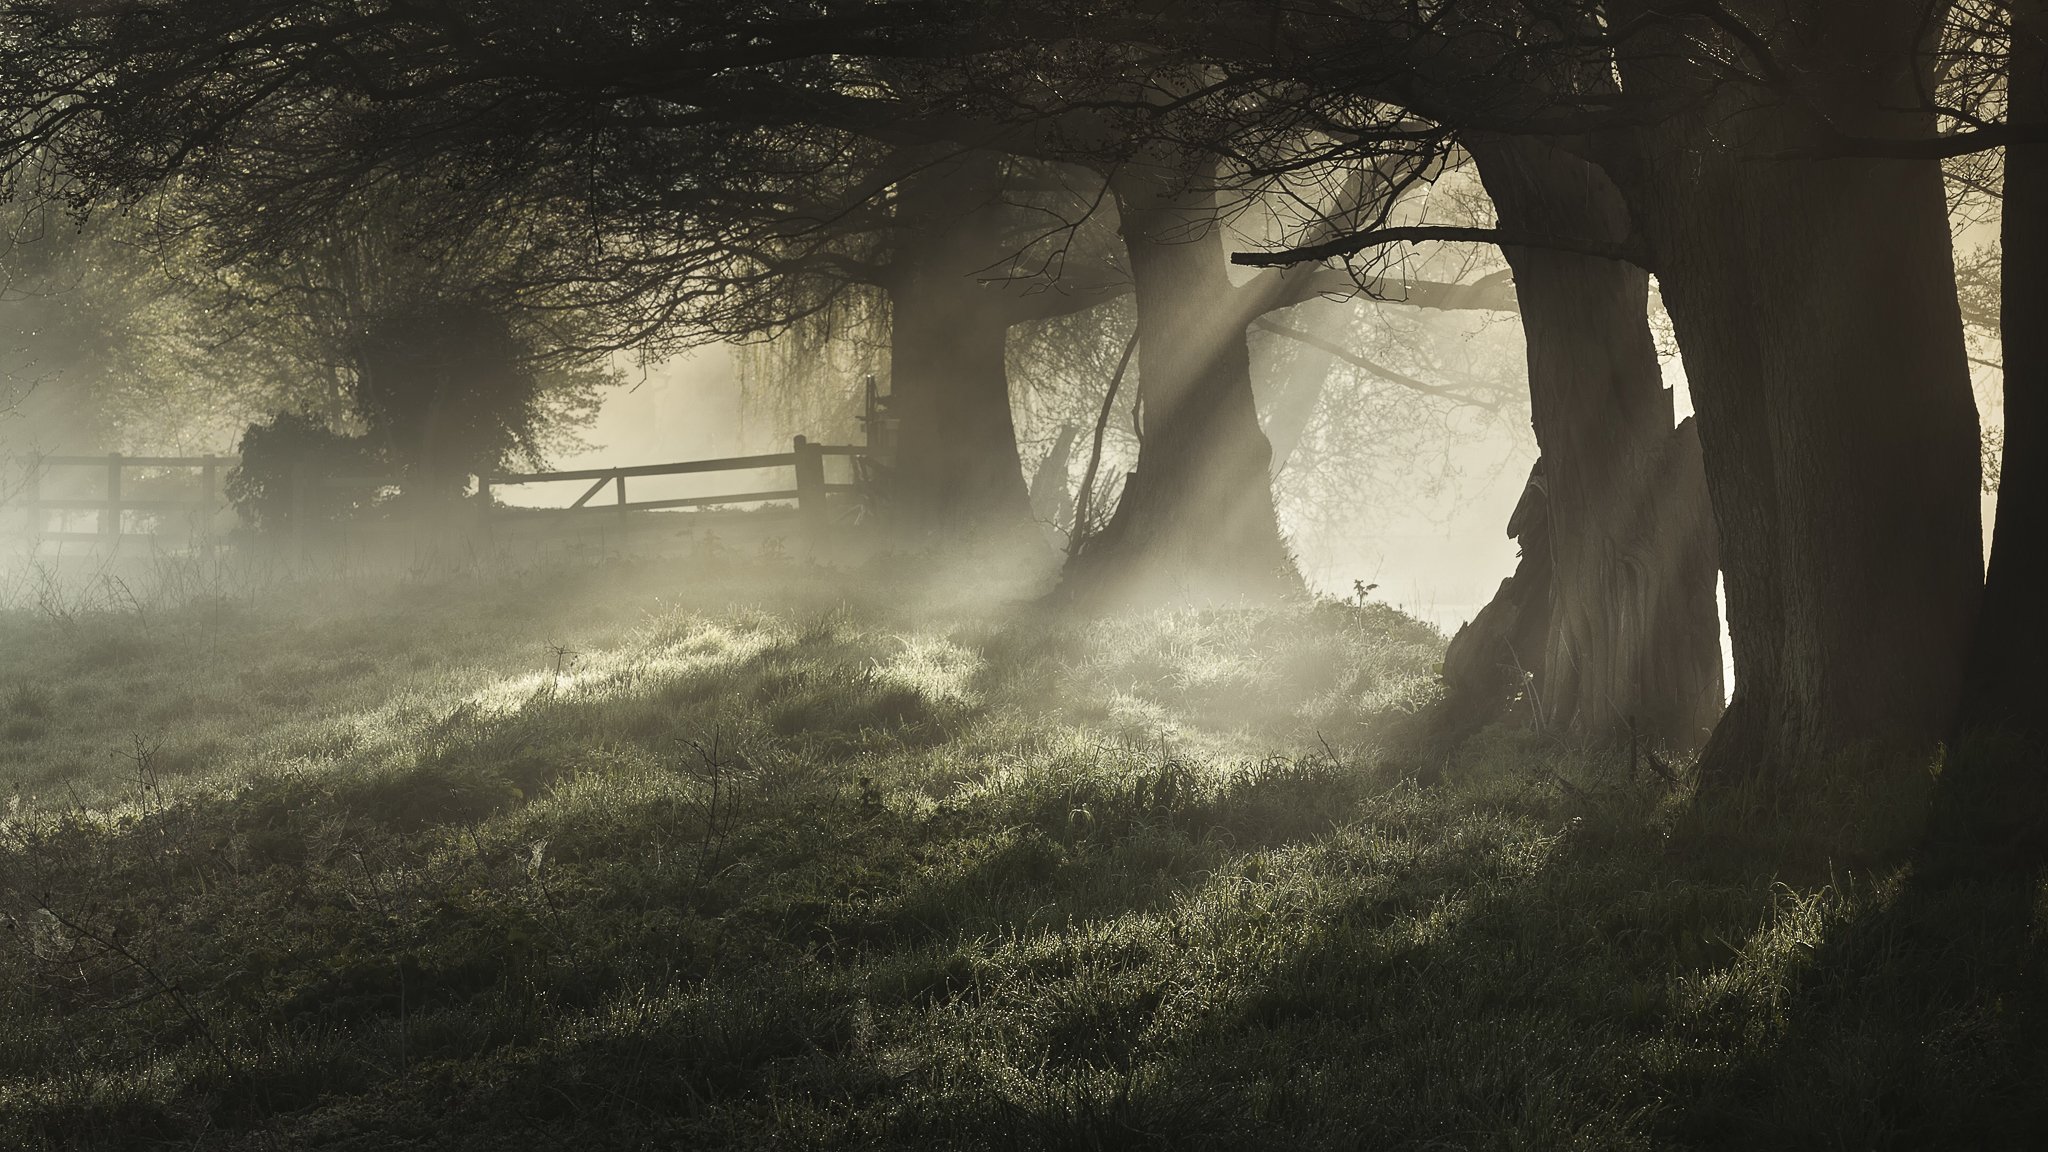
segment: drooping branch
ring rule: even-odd
[[[1344,236],[1320,243],[1266,252],[1236,252],[1230,256],[1233,264],[1255,267],[1275,267],[1347,257],[1366,250],[1393,243],[1417,243],[1433,241],[1466,242],[1565,251],[1649,267],[1647,256],[1636,243],[1611,243],[1575,238],[1516,233],[1494,228],[1434,225],[1384,227]]]
[[[1764,159],[1770,160],[1861,158],[1913,160],[1943,160],[1972,155],[2008,146],[2048,144],[2048,123],[2007,123],[1988,123],[1980,127],[1941,135],[1909,137],[1870,137],[1846,134],[1831,134],[1814,146],[1775,153]]]
[[[1351,297],[1359,291],[1355,281],[1341,269],[1321,268],[1297,272],[1291,268],[1270,268],[1251,281],[1236,288],[1231,296],[1234,314],[1229,322],[1239,326],[1249,323],[1270,312],[1296,306],[1320,297]]]
[[[1443,398],[1497,412],[1503,405],[1505,398],[1496,388],[1492,397],[1481,397],[1457,389],[1429,383],[1386,366],[1333,342],[1269,318],[1262,317],[1253,321],[1253,326],[1267,332],[1287,338],[1328,353],[1391,383],[1424,394]]]

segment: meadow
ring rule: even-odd
[[[2048,892],[2039,875],[1944,846],[1941,765],[1815,764],[1796,791],[1698,804],[1684,758],[1654,764],[1505,727],[1444,753],[1419,739],[1445,638],[1371,601],[1164,609],[1089,619],[1043,603],[1034,588],[908,554],[816,563],[765,540],[738,547],[696,538],[647,549],[582,549],[387,573],[258,572],[231,557],[68,585],[31,569],[7,587],[0,721],[0,1146],[29,1148],[1323,1148],[1520,1149],[2036,1147],[2048,1131]]]

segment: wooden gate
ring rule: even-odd
[[[623,518],[635,512],[783,501],[794,503],[789,512],[810,527],[820,526],[831,518],[835,497],[862,493],[862,482],[827,482],[826,457],[866,457],[871,450],[866,446],[817,444],[797,435],[789,452],[658,464],[539,472],[502,472],[476,478],[483,515],[551,513],[610,513]],[[20,494],[9,502],[23,510],[22,518],[7,520],[38,541],[118,543],[125,539],[170,537],[200,544],[214,539],[229,509],[222,487],[226,471],[240,462],[236,456],[154,457],[111,454],[100,456],[49,456],[36,461]],[[757,491],[632,500],[627,485],[631,479],[788,468],[789,486]],[[510,486],[585,481],[589,484],[567,508],[502,507],[492,499],[495,489]],[[398,485],[395,476],[321,477],[304,467],[294,472],[290,502],[293,520],[303,527],[316,490],[323,485]],[[69,494],[70,486],[59,486],[59,496],[46,493],[46,479],[75,468],[98,473],[100,495]],[[95,512],[93,531],[51,526],[52,513]],[[138,470],[157,472],[139,492],[132,476]],[[167,475],[182,471],[192,475],[174,479]],[[609,488],[611,500],[599,498]]]

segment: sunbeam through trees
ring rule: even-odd
[[[767,0],[749,5],[501,0],[0,0],[0,972],[0,1143],[18,1148],[1895,1149],[2048,1146],[2048,579],[2043,550],[2048,8],[2037,0]]]

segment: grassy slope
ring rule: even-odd
[[[1701,811],[1628,767],[1506,732],[1421,773],[1381,746],[1429,688],[1440,637],[1379,607],[1161,613],[1077,626],[796,564],[774,555],[555,564],[509,575],[313,590],[289,613],[262,595],[146,610],[0,618],[14,687],[0,690],[0,765],[21,791],[0,842],[0,1145],[275,1147],[759,1146],[1524,1148],[2029,1146],[2045,1125],[2041,889],[2030,876],[1942,879],[1906,854],[1927,782],[1819,770],[1799,812]]]

